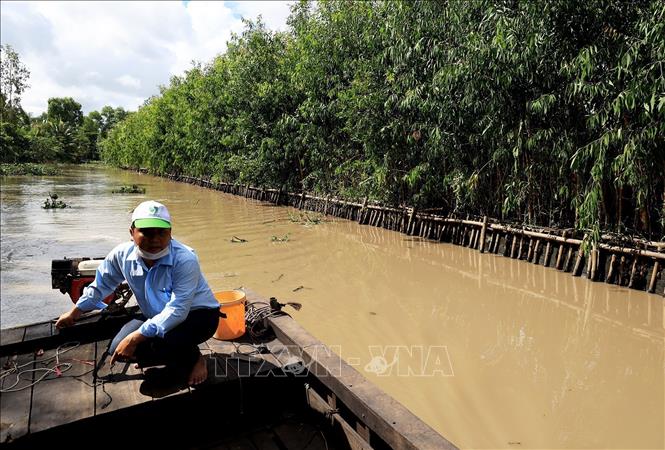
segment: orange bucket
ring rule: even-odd
[[[220,310],[228,316],[225,318],[220,317],[217,329],[213,337],[219,340],[230,340],[242,336],[245,332],[245,309],[246,297],[244,292],[239,290],[233,290],[231,291],[222,291],[214,293],[215,297],[220,304]]]

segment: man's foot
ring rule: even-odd
[[[188,379],[188,383],[190,386],[197,385],[207,380],[208,373],[207,366],[205,358],[201,354],[198,360],[194,365]]]
[[[144,379],[139,388],[139,392],[145,395],[155,398],[162,398],[189,388],[185,383],[185,375],[166,367],[161,368],[150,368],[145,371],[144,375]]]

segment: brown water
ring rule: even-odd
[[[105,168],[72,168],[59,177],[30,178],[16,177],[2,179],[1,328],[51,318],[71,307],[66,297],[50,289],[50,259],[66,256],[103,256],[117,243],[128,238],[129,212],[139,202],[148,198],[166,202],[174,218],[174,236],[197,250],[205,274],[214,291],[245,286],[265,296],[301,302],[304,309],[293,315],[303,326],[341,354],[343,358],[454,443],[465,448],[664,448],[664,298],[599,283],[593,283],[535,265],[446,244],[435,243],[334,218],[310,227],[297,222],[298,210],[272,206],[193,186]],[[50,212],[39,208],[48,192],[57,192],[72,208]],[[110,195],[112,187],[134,183],[147,187],[146,195]],[[244,243],[230,243],[233,236],[248,240]],[[289,236],[286,242],[275,242],[272,238]]]

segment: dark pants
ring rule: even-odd
[[[191,310],[186,319],[174,328],[166,333],[163,338],[159,337],[150,338],[138,345],[135,352],[136,363],[144,367],[163,364],[179,371],[190,372],[200,355],[198,344],[207,341],[215,333],[219,319],[219,311],[216,307],[203,309]],[[142,316],[131,320],[124,325],[114,338],[109,346],[108,353],[113,354],[121,341],[127,336],[138,329],[145,322],[146,318]]]

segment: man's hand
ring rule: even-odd
[[[58,319],[55,324],[56,328],[60,328],[59,329],[73,326],[75,321],[82,315],[82,311],[75,306],[73,309],[61,315]]]
[[[139,343],[144,341],[148,339],[137,330],[123,339],[118,345],[114,353],[111,357],[110,364],[112,365],[118,360],[129,360],[133,359],[136,348]]]

